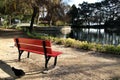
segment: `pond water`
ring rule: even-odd
[[[105,44],[120,45],[120,33],[108,32],[105,31],[105,29],[97,29],[89,28],[91,29],[83,28],[73,28],[70,36],[72,38],[74,38],[81,41],[85,41],[98,43]]]

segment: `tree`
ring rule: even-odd
[[[29,7],[28,3],[25,2],[28,0],[24,1],[26,0],[21,1],[23,0],[1,0],[0,3],[3,5],[0,5],[0,11],[1,15],[6,16],[8,16],[7,20],[9,21],[9,24],[11,24],[11,20],[15,18],[21,19],[24,17],[21,17],[27,14],[31,14],[31,12],[32,12],[30,7]]]
[[[6,13],[5,12],[5,11],[4,8],[5,10],[4,0],[0,0],[0,14]]]
[[[63,3],[62,2],[62,7],[64,14],[64,15],[62,19],[62,21],[64,21],[67,26],[70,22],[70,18],[71,20],[70,15],[68,15],[68,13],[71,7],[70,6],[70,5]]]
[[[69,9],[71,10],[67,12],[69,13],[67,13],[71,19],[70,23],[72,23],[74,25],[75,20],[78,18],[78,10],[75,5],[71,5],[73,6]]]
[[[4,5],[4,0],[0,0],[0,26],[1,24],[2,26],[1,17],[2,19],[1,14],[4,13],[4,7],[3,3]]]
[[[81,4],[80,3],[78,9],[79,15],[78,13],[79,17],[79,20],[80,18],[83,22],[84,23],[87,25],[90,25],[91,22],[93,25],[93,23],[97,23],[97,25],[101,25],[107,21],[111,20],[109,19],[116,20],[120,15],[120,10],[119,12],[120,8],[119,5],[120,7],[120,0],[102,0],[104,1],[94,3],[90,3],[84,2]]]
[[[89,24],[90,26],[90,20],[92,20],[92,16],[93,16],[92,12],[94,8],[94,4],[90,4],[86,2],[81,3],[83,4],[79,4],[79,15],[81,20],[83,20],[84,24],[85,22],[87,26]]]
[[[30,32],[32,32],[33,26],[34,21],[36,16],[39,11],[38,11],[41,6],[46,6],[47,10],[47,15],[50,21],[50,22],[56,20],[57,17],[59,17],[60,19],[61,15],[60,11],[61,12],[60,10],[62,10],[60,6],[60,1],[62,0],[32,0],[30,1],[26,0],[26,1],[26,3],[29,3],[29,5],[32,9],[33,11],[31,20],[30,29],[29,27]],[[24,2],[25,0],[23,0]]]
[[[47,16],[46,17],[50,24],[50,27],[53,23],[54,25],[57,20],[63,20],[64,13],[63,4],[62,5],[61,0],[55,0],[51,1],[48,1],[47,5],[46,3],[47,12]]]

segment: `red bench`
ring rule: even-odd
[[[47,66],[49,61],[51,57],[52,57],[56,58],[54,59],[54,63],[53,67],[55,67],[57,63],[57,56],[61,54],[62,54],[62,52],[54,51],[52,50],[51,46],[51,42],[48,40],[42,40],[36,39],[22,38],[15,38],[14,40],[17,48],[18,48],[19,55],[18,58],[19,62],[21,60],[21,56],[24,51],[27,51],[28,53],[27,58],[29,58],[30,52],[44,55],[45,57],[45,70],[48,70],[48,66]]]

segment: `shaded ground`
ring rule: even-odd
[[[8,38],[21,37],[26,37],[25,33],[22,32],[22,31],[11,29],[4,29],[4,30],[0,28],[0,39],[3,38],[7,38],[8,40]]]
[[[62,45],[57,45],[53,44],[53,49],[58,51],[62,51],[64,53],[58,57],[58,61],[57,66],[59,66],[60,67],[56,69],[47,74],[43,74],[42,72],[44,67],[44,56],[42,55],[35,54],[31,54],[29,60],[27,57],[26,59],[26,54],[24,54],[23,53],[21,62],[17,62],[18,54],[16,47],[14,47],[14,43],[13,38],[16,37],[26,37],[26,36],[23,32],[14,30],[1,30],[0,28],[0,80],[5,80],[2,78],[6,78],[10,80],[120,80],[120,56],[116,56],[108,54],[99,53],[92,51],[88,51],[79,50],[67,47],[65,47]],[[13,66],[16,68],[21,69],[25,71],[26,75],[20,78],[16,78],[14,75],[14,74],[11,69],[12,65]],[[53,64],[53,59],[50,60],[50,65]]]

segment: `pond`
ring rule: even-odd
[[[96,43],[106,44],[119,45],[120,43],[120,33],[108,32],[104,29],[98,29],[88,28],[90,29],[86,28],[72,28],[72,31],[70,35],[71,38],[74,38],[81,41],[95,42]]]

